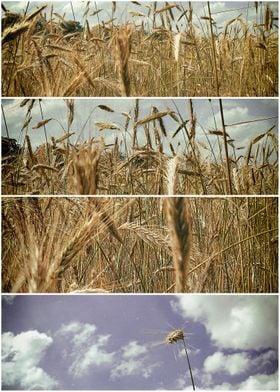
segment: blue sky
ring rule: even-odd
[[[75,112],[74,121],[70,131],[75,133],[70,139],[73,144],[79,139],[86,140],[90,137],[104,138],[106,144],[114,143],[115,137],[118,137],[120,143],[126,140],[128,147],[131,143],[133,130],[133,120],[135,104],[135,99],[131,98],[123,99],[75,99]],[[274,127],[271,131],[278,135],[278,99],[223,99],[224,116],[226,124],[275,117],[271,119],[235,126],[227,127],[227,131],[231,138],[235,140],[235,146],[246,148],[239,150],[241,155],[247,149],[252,139]],[[43,128],[37,129],[32,129],[41,119],[40,109],[37,101],[34,106],[31,113],[32,119],[27,129],[22,133],[21,129],[25,121],[27,106],[20,107],[21,99],[7,99],[2,101],[10,137],[15,138],[21,144],[26,130],[30,137],[32,145],[37,146],[44,143],[44,137]],[[207,134],[215,128],[215,121],[219,130],[221,126],[221,120],[218,99],[212,99],[210,104],[209,99],[193,99],[193,104],[197,119],[197,131],[196,140],[202,143],[200,147],[203,155],[211,154],[211,150],[206,150],[203,146],[209,146],[209,140],[216,153],[218,151],[217,136]],[[67,127],[67,108],[63,99],[42,99],[44,118],[54,118],[46,126],[48,137],[61,137]],[[188,107],[188,99],[154,99],[146,98],[140,100],[140,107],[139,120],[151,114],[152,107],[156,106],[160,112],[169,108],[177,113],[179,112],[184,120],[190,119]],[[163,143],[166,153],[170,154],[169,143],[171,141],[177,153],[182,153],[185,146],[183,132],[179,132],[175,138],[172,137],[179,124],[169,116],[164,116],[163,121],[167,130],[167,137]],[[113,131],[109,130],[100,131],[97,126],[98,122],[114,123],[119,129]],[[147,143],[143,127],[139,126],[137,136],[140,147]],[[129,113],[132,118],[129,124],[127,133],[124,132],[125,123],[127,118],[123,113]],[[101,110],[98,106],[104,104],[115,110],[111,113]],[[5,125],[2,117],[2,135],[6,135]],[[151,127],[151,136],[154,148],[153,132]],[[257,143],[252,147],[257,149]]]
[[[2,316],[2,389],[21,389],[136,390],[159,390],[192,389],[182,342],[173,345],[164,343],[165,337],[170,330],[180,328],[184,330],[195,382],[197,389],[218,390],[277,390],[278,374],[277,369],[278,323],[278,298],[274,295],[121,295],[33,295],[10,296],[4,295],[3,299]]]

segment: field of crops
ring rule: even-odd
[[[203,15],[196,15],[191,2],[175,3],[168,3],[160,7],[157,2],[128,2],[119,19],[118,7],[122,4],[116,2],[106,3],[106,9],[97,9],[95,2],[84,4],[85,9],[82,23],[65,19],[52,8],[43,6],[29,14],[27,1],[24,15],[10,12],[7,8],[3,21],[2,56],[2,96],[60,96],[64,97],[79,96],[253,96],[278,96],[278,37],[275,23],[278,18],[268,4],[264,6],[248,3],[247,13],[253,9],[255,21],[250,23],[245,20],[246,11],[221,26],[214,19],[220,15],[212,15],[210,4],[205,6]],[[104,10],[110,17],[105,20],[99,16]],[[96,18],[95,23],[90,25],[88,20],[92,15]],[[131,3],[134,3],[135,11],[130,11]]]
[[[222,100],[216,102],[219,107],[217,114],[210,121],[216,124],[215,128],[201,128],[202,119],[196,113],[191,99],[181,101],[184,105],[186,113],[166,107],[160,110],[150,102],[148,108],[145,100],[134,100],[129,113],[122,112],[117,113],[109,106],[92,101],[93,106],[92,113],[98,111],[104,120],[94,122],[95,136],[90,138],[85,136],[83,142],[80,137],[86,125],[80,125],[81,129],[72,131],[72,124],[78,109],[75,110],[75,101],[66,100],[65,122],[69,128],[62,127],[61,121],[51,118],[49,113],[45,111],[40,122],[36,123],[32,119],[34,107],[42,109],[41,102],[32,100],[16,102],[26,106],[26,114],[23,124],[19,124],[18,138],[21,142],[21,146],[5,145],[6,150],[2,160],[2,194],[47,194],[122,195],[126,194],[137,195],[155,195],[168,194],[168,178],[171,166],[176,179],[175,194],[265,194],[272,195],[277,194],[278,178],[278,139],[275,130],[277,119],[272,118],[270,123],[265,124],[266,118],[257,118],[255,123],[263,124],[248,142],[244,122],[238,123],[239,117],[229,128],[225,123]],[[47,143],[32,146],[37,131]],[[118,115],[121,120],[117,124],[108,120],[110,115]],[[48,135],[54,129],[60,129],[56,137]],[[148,114],[144,118],[140,114],[145,107]],[[241,134],[244,140],[235,141],[235,137]],[[255,120],[249,120],[247,125],[252,128]],[[221,124],[221,129],[217,124],[218,119]]]
[[[4,198],[2,208],[3,230],[2,253],[3,266],[2,277],[2,287],[4,292],[173,292],[277,292],[277,198],[271,198],[123,198],[30,198]]]

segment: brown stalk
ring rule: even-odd
[[[208,0],[207,4],[208,8],[209,20],[211,35],[212,48],[213,56],[214,67],[215,75],[216,88],[216,92],[217,98],[220,94],[219,93],[219,83],[217,67],[217,62],[216,57],[217,59],[215,44],[213,28],[213,23],[211,15],[210,3]]]
[[[191,229],[191,222],[189,212],[189,205],[187,199],[182,197],[170,197],[166,199],[166,213],[168,226],[170,237],[170,245],[172,250],[173,260],[175,271],[175,292],[181,293],[186,291],[186,277],[189,269],[191,242],[192,244],[191,236],[192,238]]]
[[[97,184],[97,168],[99,161],[101,155],[104,148],[104,144],[97,144],[91,141],[83,147],[80,151],[72,153],[72,161],[74,172],[72,180],[75,194],[79,194],[90,195],[96,194]]]
[[[128,64],[131,48],[131,41],[132,29],[128,26],[124,26],[119,29],[116,35],[115,40],[115,49],[116,65],[118,70],[120,90],[121,96],[130,96],[130,78]]]
[[[231,177],[231,172],[229,155],[228,150],[228,145],[226,129],[224,118],[222,101],[223,100],[219,99],[219,103],[220,109],[221,118],[223,134],[224,144],[226,159],[227,170],[228,190],[229,194],[233,194],[232,182]]]

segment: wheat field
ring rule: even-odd
[[[243,11],[237,16],[221,24],[216,22],[221,15],[212,13],[210,5],[204,2],[204,14],[196,15],[194,8],[197,4],[190,2],[159,3],[155,2],[127,2],[124,10],[120,11],[123,2],[107,2],[104,9],[98,9],[95,2],[85,2],[82,21],[67,20],[52,7],[44,5],[32,12],[28,11],[29,2],[25,2],[25,12],[17,13],[8,9],[9,3],[4,8],[2,24],[2,96],[18,96],[40,97],[49,96],[69,97],[74,96],[210,96],[278,96],[278,43],[277,22],[278,16],[269,3],[248,3],[248,9]],[[249,13],[253,13],[251,21],[245,20]],[[95,18],[93,22],[89,23],[89,18]],[[104,11],[107,18],[100,16]],[[215,8],[215,1],[211,5]]]
[[[58,292],[63,293],[76,292],[91,293],[108,292],[148,293],[189,292],[278,292],[277,219],[277,198],[266,197],[220,198],[178,197],[174,198],[154,197],[113,197],[109,198],[87,197],[72,198],[60,197],[20,198],[3,198],[2,209],[2,288],[4,292]]]
[[[92,107],[88,111],[95,120],[97,111],[102,121],[94,121],[90,128],[91,136],[85,135],[85,127],[91,120],[91,115],[87,114],[87,120],[77,129],[77,124],[73,122],[79,109],[75,100],[66,100],[65,111],[61,116],[68,127],[62,126],[61,119],[51,118],[53,114],[44,109],[44,101],[31,99],[17,102],[18,109],[27,110],[22,124],[16,123],[18,146],[6,146],[7,150],[2,157],[2,193],[19,195],[28,194],[122,195],[161,195],[168,194],[167,186],[169,166],[173,161],[176,167],[173,174],[176,179],[175,194],[187,195],[191,194],[266,195],[276,195],[278,186],[278,153],[277,116],[266,122],[267,118],[259,117],[242,122],[236,114],[235,123],[227,126],[222,100],[212,100],[209,105],[216,105],[218,109],[208,125],[202,127],[204,109],[199,116],[195,110],[196,100],[187,99],[174,102],[176,109],[170,109],[162,100],[160,110],[157,101],[132,100],[129,112],[122,112],[92,100]],[[42,116],[39,122],[33,120],[33,111],[40,110]],[[253,124],[261,124],[257,133],[246,134],[252,131]],[[45,142],[39,145],[33,142],[38,137]],[[110,116],[119,116],[117,122],[110,121]],[[235,140],[238,135],[242,135],[243,140]],[[183,105],[184,112],[179,108]]]

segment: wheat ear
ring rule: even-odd
[[[172,251],[175,273],[175,292],[185,292],[186,278],[189,267],[189,262],[191,243],[191,222],[188,207],[188,202],[186,198],[182,197],[171,197],[166,199],[166,210],[168,226],[170,237],[170,244]]]
[[[186,289],[186,279],[189,268],[190,260],[190,252],[192,240],[191,218],[189,212],[189,206],[188,199],[184,197],[168,197],[166,200],[166,213],[170,239],[170,244],[172,251],[173,260],[175,272],[175,292],[184,292]],[[175,157],[169,161],[167,169],[168,193],[170,196],[176,194],[176,178],[177,158]]]
[[[121,96],[130,96],[130,78],[128,66],[128,62],[130,53],[130,42],[132,33],[132,29],[127,26],[123,26],[117,33],[115,39],[115,49],[116,65],[118,70],[119,78],[120,90]]]

